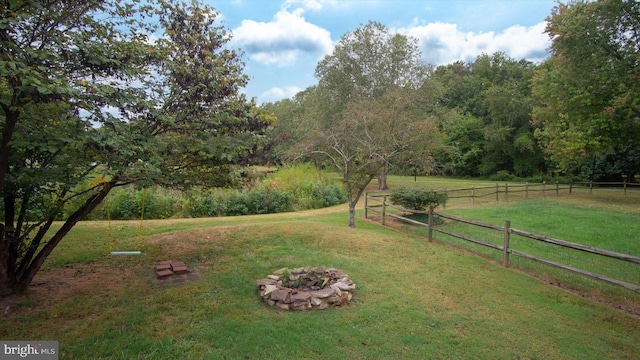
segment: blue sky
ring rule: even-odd
[[[317,62],[330,52],[343,35],[352,31],[372,20],[382,23],[393,31],[417,38],[425,62],[436,65],[448,64],[457,60],[472,61],[482,53],[491,54],[500,50],[516,60],[524,59],[536,62],[546,59],[550,41],[544,32],[545,20],[557,3],[552,0],[311,0],[202,0],[220,13],[221,24],[233,33],[232,47],[242,49],[245,54],[245,72],[252,78],[245,91],[250,98],[255,97],[258,103],[272,102],[291,97],[299,91],[317,83],[314,73]]]

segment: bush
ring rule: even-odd
[[[182,208],[179,193],[173,192],[157,187],[141,190],[137,190],[131,187],[115,189],[109,196],[108,204],[105,203],[105,211],[108,206],[109,215],[113,219],[121,219],[125,220],[138,219],[141,217],[144,204],[144,219],[162,219],[172,217],[181,212]]]
[[[222,215],[224,210],[223,205],[218,197],[213,192],[207,191],[202,192],[194,190],[191,190],[186,193],[187,200],[186,207],[186,215],[197,218],[200,217],[210,217]]]
[[[293,198],[289,192],[281,191],[267,187],[258,187],[250,190],[244,194],[248,210],[250,214],[258,214],[275,213],[291,211],[292,210]]]
[[[222,199],[223,208],[222,215],[238,216],[239,215],[249,215],[249,210],[245,198],[240,191],[228,191]]]
[[[314,190],[313,197],[322,201],[321,207],[327,207],[337,205],[343,203],[347,201],[346,193],[342,187],[338,185],[334,184],[331,184],[323,186],[317,186]]]
[[[336,179],[317,169],[310,164],[299,164],[292,166],[283,168],[268,176],[263,183],[266,187],[272,188],[291,193],[293,200],[292,206],[294,210],[302,210],[313,209],[336,205],[346,202],[346,192]]]
[[[391,196],[390,198],[393,203],[401,206],[409,210],[424,211],[426,208],[431,207],[435,208],[441,205],[444,206],[448,199],[448,194],[443,192],[438,192],[434,190],[402,186],[392,190]]]
[[[307,164],[301,164],[281,169],[260,181],[252,181],[250,186],[243,189],[192,189],[188,191],[169,190],[159,187],[151,187],[144,190],[135,189],[133,186],[116,188],[109,194],[107,199],[88,216],[86,220],[106,220],[108,208],[110,219],[140,219],[142,208],[142,201],[144,197],[144,219],[157,219],[177,217],[204,217],[238,215],[261,214],[313,209],[336,205],[346,201],[346,193],[337,180]],[[65,205],[65,215],[72,213],[84,202],[85,198],[79,197]],[[89,184],[82,184],[77,191],[88,188]]]

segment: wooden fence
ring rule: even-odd
[[[603,187],[621,190],[626,197],[628,189],[640,190],[640,184],[636,183],[620,182],[592,182],[594,181],[565,184],[555,183],[523,183],[510,184],[508,183],[485,186],[475,186],[464,188],[446,189],[440,190],[448,194],[451,203],[458,205],[464,203],[463,199],[467,199],[472,206],[482,202],[486,203],[494,201],[497,203],[501,201],[508,202],[511,200],[527,200],[533,198],[545,198],[549,196],[559,196],[572,193],[577,190],[588,189],[591,195],[594,188]]]
[[[411,224],[426,227],[428,231],[428,241],[432,241],[434,231],[500,251],[502,252],[502,264],[506,267],[510,267],[510,255],[518,256],[550,266],[575,273],[596,280],[625,288],[633,291],[640,292],[640,285],[630,283],[556,262],[520,251],[512,248],[510,244],[511,236],[513,234],[550,244],[624,261],[640,264],[640,257],[610,251],[534,234],[529,232],[512,228],[509,220],[504,222],[504,226],[498,226],[453,216],[437,213],[431,209],[427,211],[415,211],[397,207],[387,202],[388,194],[365,194],[364,201],[366,219],[369,211],[381,214],[382,224],[386,225],[386,217],[392,217]],[[434,226],[434,216],[450,220],[494,230],[503,233],[503,241],[501,245],[459,234]],[[410,219],[389,211],[388,207],[404,213],[428,214],[428,222],[425,223]],[[376,204],[370,204],[371,200]]]

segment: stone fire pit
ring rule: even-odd
[[[256,281],[260,295],[266,304],[285,310],[323,310],[333,306],[342,306],[351,300],[356,286],[342,270],[331,268],[325,269],[321,266],[313,268],[309,266],[304,268],[282,269],[277,271],[263,279]]]

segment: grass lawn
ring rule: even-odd
[[[473,254],[447,246],[440,242],[428,243],[421,236],[405,233],[358,218],[356,230],[348,228],[346,206],[307,212],[224,218],[144,221],[142,256],[132,257],[106,257],[110,236],[105,222],[85,222],[78,225],[54,252],[28,292],[0,300],[0,338],[4,340],[59,340],[62,359],[274,359],[278,358],[345,359],[635,359],[640,351],[640,318],[578,296],[513,269],[506,269]],[[262,304],[254,282],[279,268],[309,265],[342,268],[357,285],[353,301],[346,307],[319,311],[286,313]],[[202,280],[175,286],[159,286],[152,269],[156,261],[181,260],[196,268]],[[117,250],[130,250],[136,242],[138,222],[111,222]]]
[[[626,195],[619,189],[596,189],[591,193],[585,188],[575,188],[571,195],[561,192],[558,198],[553,190],[544,199],[533,194],[528,201],[510,195],[510,203],[505,203],[504,193],[500,195],[499,203],[495,203],[495,195],[490,196],[493,200],[481,206],[469,206],[469,201],[460,199],[445,209],[437,209],[439,213],[446,214],[500,226],[509,220],[512,228],[593,247],[640,257],[640,191],[627,191]],[[606,284],[522,258],[511,256],[511,266],[563,288],[640,316],[640,293]],[[640,265],[545,243],[512,234],[510,247],[529,254],[633,284],[640,285]],[[503,245],[503,233],[493,230],[448,220],[442,229],[498,245]],[[437,241],[467,250],[498,263],[502,263],[503,252],[436,232],[434,236]],[[406,232],[426,236],[427,228],[396,223],[392,225]],[[431,180],[426,178],[421,181],[435,188],[441,187],[442,179]],[[464,187],[480,186],[484,183],[463,183]]]

